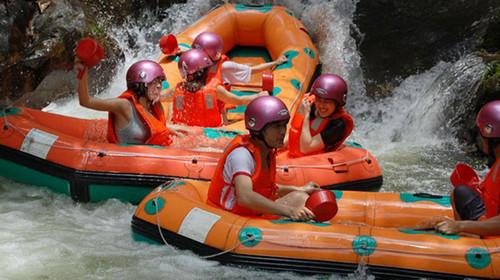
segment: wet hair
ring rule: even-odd
[[[147,92],[147,87],[145,83],[130,83],[132,84],[128,84],[128,90],[131,90],[137,98],[141,97],[142,96],[146,96]]]
[[[205,83],[208,73],[208,68],[203,69],[192,74],[188,74],[185,81],[183,82],[182,82],[181,86],[186,90],[190,92],[195,92],[202,88],[202,86],[206,84]]]

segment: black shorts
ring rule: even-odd
[[[460,216],[462,220],[477,220],[486,213],[485,206],[483,200],[479,194],[468,187],[463,185],[458,185],[453,190],[453,200],[456,210]]]

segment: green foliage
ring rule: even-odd
[[[492,79],[498,81],[500,78],[500,60],[496,60],[486,64],[485,70],[482,77],[483,82],[487,82],[487,81]]]

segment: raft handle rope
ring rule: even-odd
[[[157,228],[160,236],[165,246],[166,245],[171,246],[166,240],[163,234],[160,222],[160,218],[157,200],[160,198],[160,194],[164,191],[168,190],[175,186],[175,185],[182,180],[178,179],[175,179],[167,183],[164,183],[156,188],[157,194],[153,201],[155,207],[156,213],[156,218]],[[242,244],[246,242],[253,241],[256,237],[248,233],[247,239],[237,242],[235,246],[220,252],[211,255],[203,256],[199,257],[203,259],[208,259],[216,257],[230,252],[236,249]]]
[[[63,150],[72,150],[93,153],[102,158],[103,156],[112,157],[137,157],[161,159],[172,160],[183,162],[187,164],[196,164],[201,162],[205,165],[212,166],[217,166],[218,159],[213,157],[201,155],[191,156],[158,155],[156,154],[132,152],[126,152],[122,151],[116,152],[104,151],[99,149],[79,147],[74,147],[70,144],[63,141],[59,138],[51,147]],[[349,166],[365,161],[370,163],[369,153],[367,150],[364,156],[360,158],[348,161],[331,164],[301,164],[281,165],[277,165],[277,169],[283,170],[287,169],[298,168],[325,169],[331,169],[331,168],[344,165]],[[7,116],[3,116],[4,124],[20,134],[25,138],[28,134],[9,122]],[[46,143],[37,142],[38,144],[47,145]],[[29,113],[27,115],[34,119]],[[32,140],[36,142],[36,138]]]
[[[174,179],[168,183],[164,183],[159,186],[154,190],[158,192],[157,193],[156,197],[151,201],[154,203],[156,215],[156,219],[158,231],[162,240],[164,244],[170,246],[166,240],[162,232],[162,228],[161,228],[159,212],[158,205],[158,199],[160,198],[160,194],[164,191],[171,188],[177,184],[180,180],[178,179]]]

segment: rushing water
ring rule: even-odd
[[[430,69],[406,78],[393,92],[392,96],[381,100],[373,100],[366,97],[359,54],[350,30],[358,31],[352,22],[356,1],[341,0],[327,1],[322,0],[296,1],[280,1],[296,14],[310,30],[318,44],[325,72],[335,72],[347,78],[350,88],[347,109],[355,116],[356,128],[350,139],[363,145],[377,157],[384,173],[383,191],[429,192],[443,194],[449,192],[448,177],[456,161],[465,161],[480,169],[483,165],[466,155],[454,137],[457,121],[456,116],[466,112],[471,97],[467,93],[477,85],[482,66],[478,57],[466,56],[455,62],[440,62]],[[133,241],[130,234],[130,221],[135,207],[115,200],[98,203],[81,204],[73,202],[69,197],[52,193],[44,189],[20,184],[0,178],[0,279],[173,279],[309,279],[295,274],[256,271],[222,266],[214,262],[205,260],[187,251],[180,251],[169,246],[156,246]],[[135,46],[125,52],[126,61],[120,67],[112,83],[100,93],[100,97],[114,97],[123,91],[125,71],[136,59],[158,59],[157,39],[163,34],[180,31],[215,6],[208,1],[194,0],[184,4],[176,4],[161,13],[166,16],[162,22],[139,21],[116,28],[110,33],[123,46]],[[106,113],[100,113],[82,108],[75,97],[54,101],[44,110],[86,118],[106,117]],[[345,279],[368,279],[372,277],[361,269]],[[309,278],[314,279],[344,279],[335,275]]]

